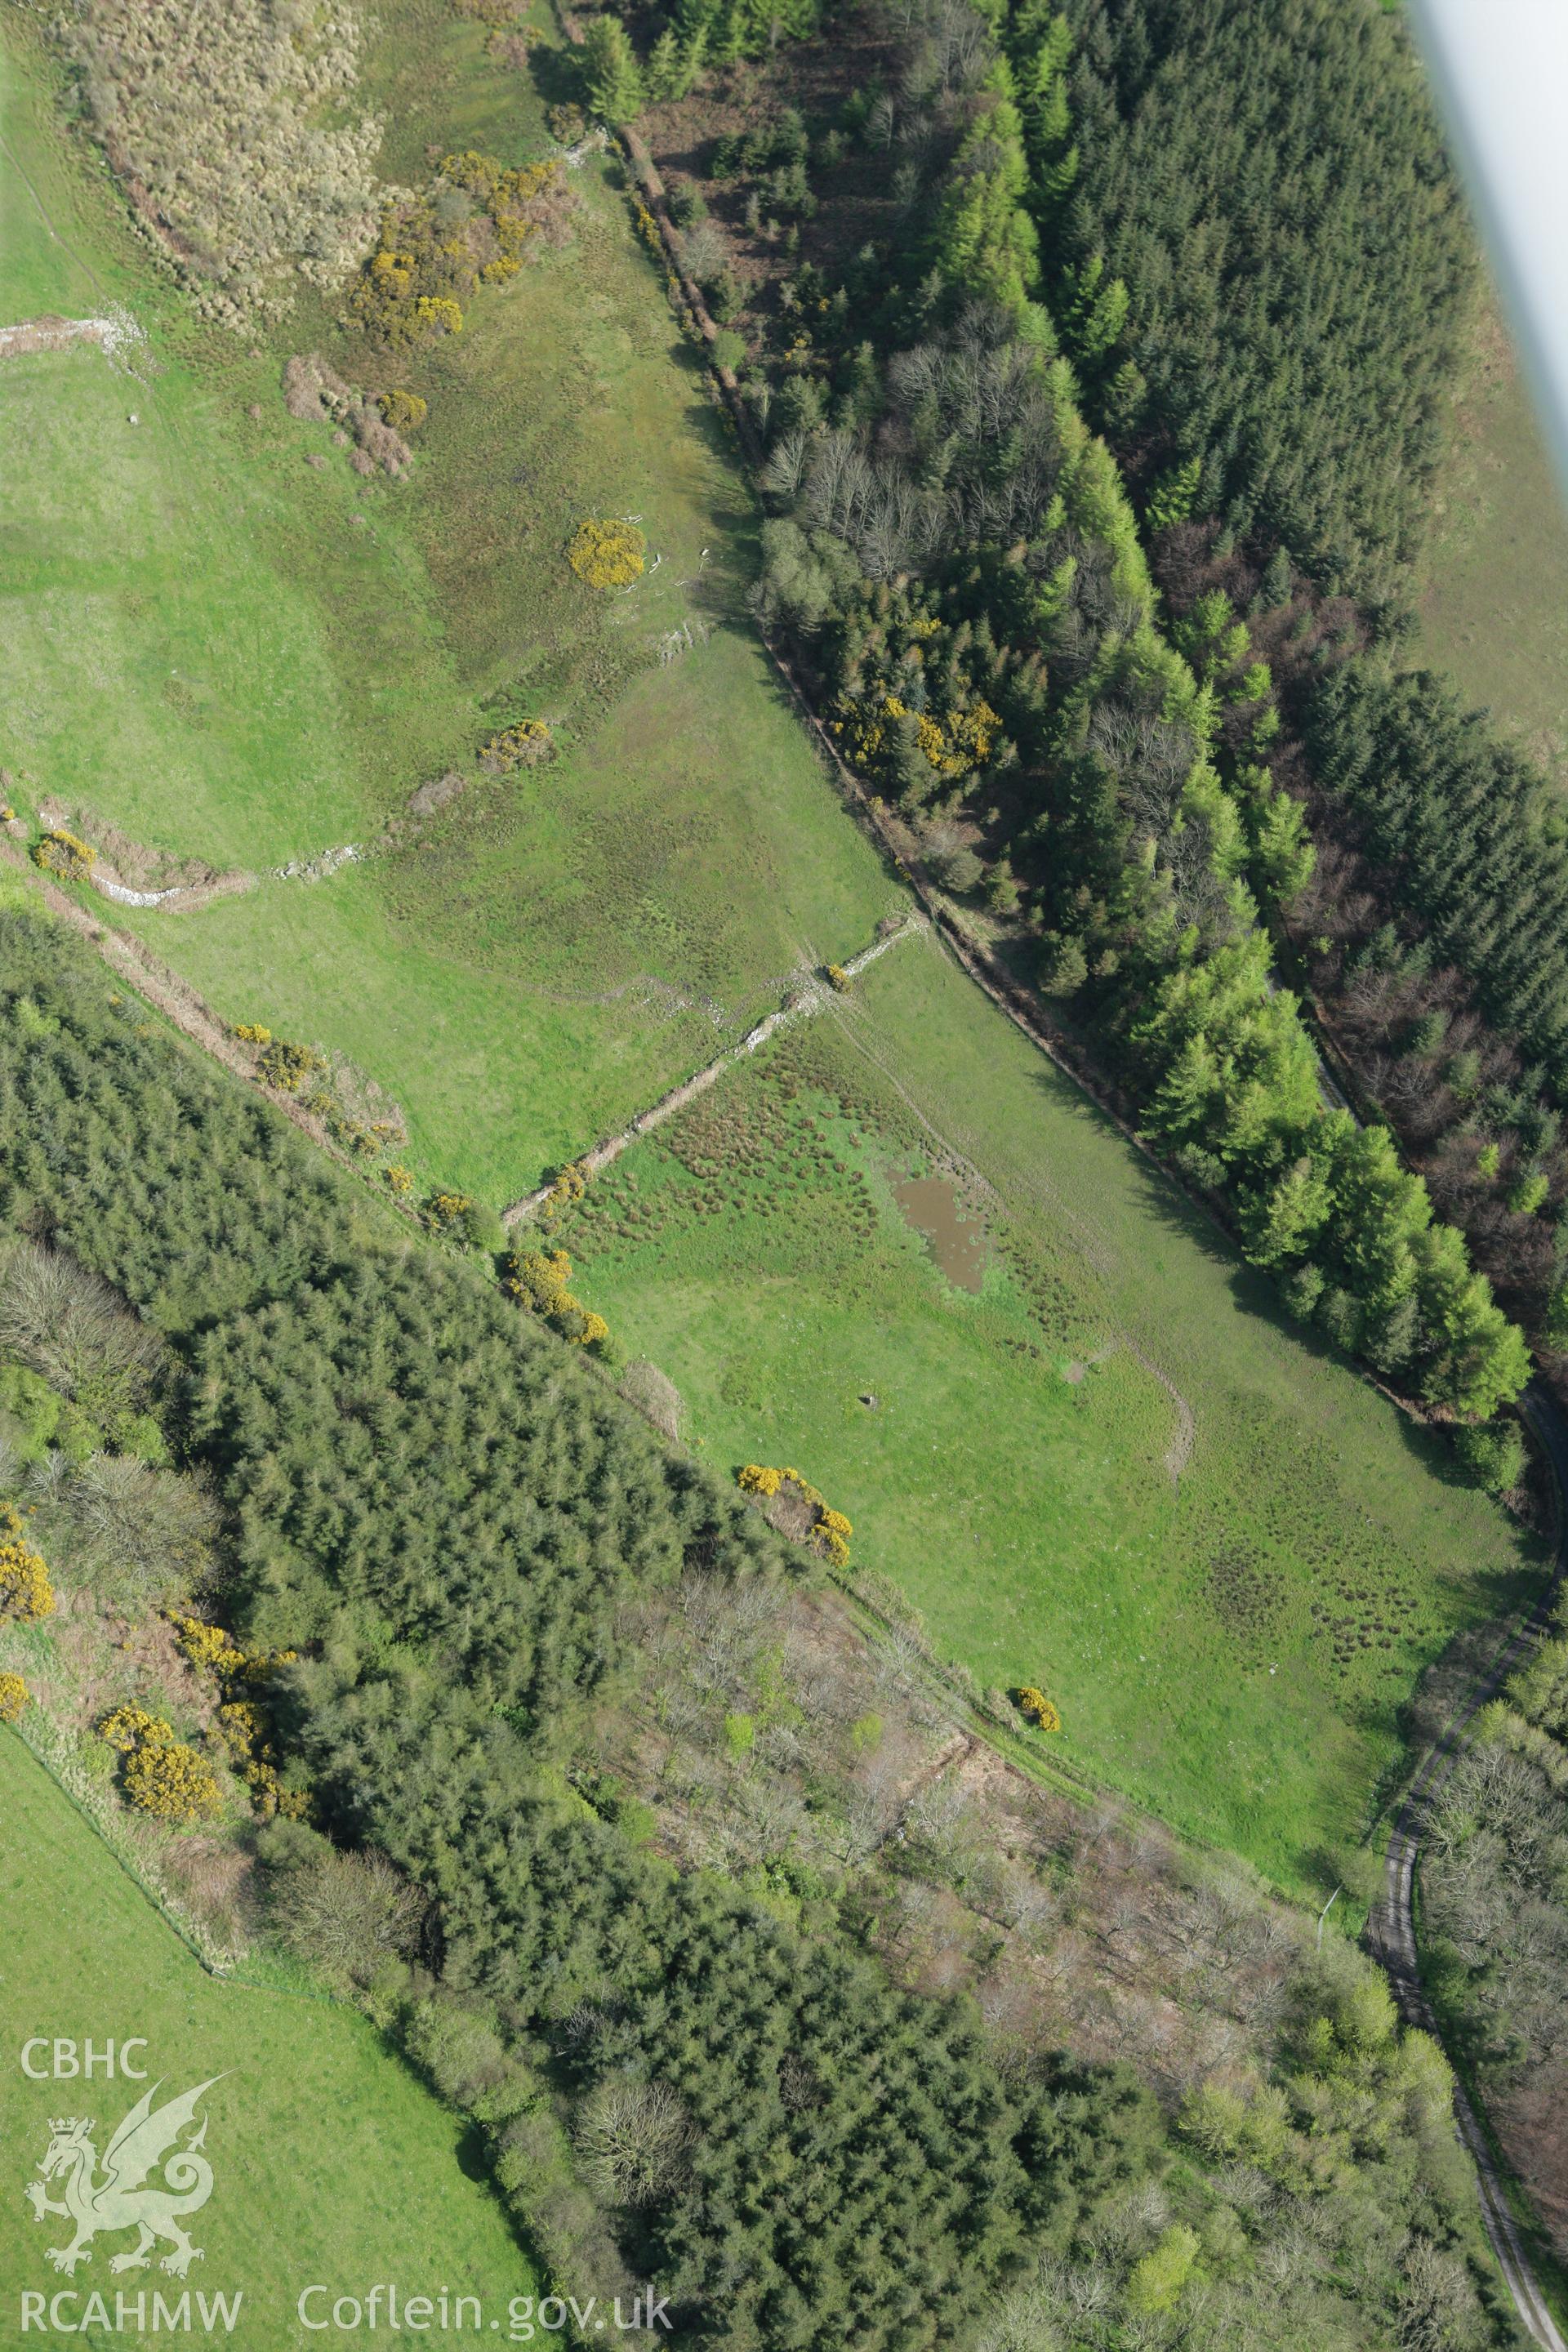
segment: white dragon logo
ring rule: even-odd
[[[206,2119],[184,2148],[175,2145],[205,2094],[221,2077],[213,2077],[153,2112],[159,2084],[154,2083],[117,2126],[104,2152],[101,2181],[91,2118],[51,2118],[49,2145],[37,2168],[47,2182],[65,2175],[64,2201],[49,2200],[42,2181],[27,2183],[26,2191],[37,2221],[56,2214],[73,2221],[77,2233],[69,2245],[45,2250],[55,2269],[71,2275],[80,2263],[92,2260],[90,2242],[97,2234],[135,2228],[140,2232],[137,2246],[112,2257],[108,2267],[114,2273],[147,2267],[155,2240],[166,2239],[173,2249],[161,2263],[163,2271],[182,2278],[203,2252],[192,2245],[181,2221],[205,2205],[214,2186],[212,2168],[203,2154]],[[143,2185],[161,2164],[163,2187]]]

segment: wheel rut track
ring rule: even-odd
[[[1521,1408],[1548,1458],[1557,1489],[1556,1548],[1551,1578],[1540,1599],[1447,1722],[1409,1785],[1394,1821],[1385,1856],[1384,1891],[1367,1923],[1367,1943],[1387,1976],[1403,2014],[1443,2047],[1436,2016],[1422,1983],[1414,1920],[1415,1877],[1428,1809],[1452,1769],[1476,1717],[1530,1653],[1544,1632],[1568,1566],[1568,1421],[1537,1381],[1521,1401]],[[1483,2223],[1525,2328],[1545,2352],[1568,2352],[1536,2277],[1479,2116],[1462,2083],[1455,2079],[1454,2109],[1458,2133],[1477,2168]]]

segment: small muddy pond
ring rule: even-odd
[[[894,1198],[906,1221],[926,1239],[940,1271],[952,1284],[973,1293],[979,1293],[990,1255],[984,1221],[969,1208],[951,1181],[938,1176],[907,1180],[894,1187]]]

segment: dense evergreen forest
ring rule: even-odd
[[[1262,10],[1251,0],[1069,0],[1073,55],[1067,106],[1079,164],[1060,223],[1068,287],[1100,275],[1125,289],[1116,334],[1068,340],[1083,363],[1092,415],[1145,479],[1187,466],[1188,512],[1218,519],[1228,531],[1284,548],[1315,583],[1375,603],[1386,597],[1417,549],[1475,272],[1473,237],[1428,98],[1397,16],[1331,0],[1295,0]]]
[[[1041,1886],[1024,1874],[1016,1902],[952,1843],[948,1816],[910,1811],[887,1881],[870,1872],[876,1839],[834,1878],[803,1864],[762,1759],[831,1806],[835,1745],[854,1744],[805,1678],[784,1685],[770,1618],[812,1564],[709,1475],[661,1446],[582,1357],[503,1302],[486,1261],[405,1234],[264,1105],[145,1023],[81,943],[37,916],[0,919],[0,1222],[30,1238],[20,1286],[3,1265],[4,1346],[76,1382],[27,1301],[58,1295],[115,1345],[126,1444],[153,1404],[180,1457],[211,1480],[223,1525],[202,1524],[205,1599],[247,1641],[301,1653],[269,1666],[265,1704],[281,1771],[254,1848],[307,1950],[327,1924],[348,1980],[486,2136],[498,2176],[569,2291],[652,2275],[689,2335],[743,2347],[1176,2346],[1201,2315],[1211,2341],[1468,2347],[1505,2340],[1507,2324],[1474,2259],[1474,2196],[1451,2133],[1447,2069],[1429,2042],[1399,2032],[1385,1987],[1348,1950],[1322,1958],[1242,1901],[1171,1888],[1173,1950],[1212,1973],[1233,2090],[1202,2069],[1184,2103],[1161,2109],[1126,2067],[1083,2066],[993,2034],[971,1999],[914,1993],[890,1982],[873,1925],[897,1886],[969,1883],[994,1919],[1039,1919]],[[678,1868],[594,1756],[592,1723],[633,1722],[651,1668],[667,1687],[637,1747],[709,1709],[730,1747],[731,1676],[754,1626],[749,1698],[775,1715],[769,1743],[735,1748],[736,1792],[773,1862],[758,1885],[710,1860]],[[91,1278],[109,1277],[160,1337],[148,1348]],[[406,1925],[429,1906],[416,1965]],[[1282,2231],[1313,2257],[1268,2254]]]
[[[1090,1032],[1155,1134],[1192,1181],[1226,1202],[1250,1256],[1276,1271],[1290,1307],[1440,1408],[1483,1420],[1523,1384],[1526,1351],[1451,1225],[1436,1222],[1422,1179],[1402,1171],[1389,1134],[1322,1113],[1311,1044],[1292,995],[1275,987],[1260,911],[1300,892],[1312,871],[1300,809],[1268,766],[1280,724],[1268,664],[1247,660],[1247,625],[1212,598],[1163,630],[1137,520],[1113,457],[1085,425],[1078,393],[1093,349],[1108,363],[1130,317],[1125,289],[1067,262],[1056,220],[1073,180],[1067,26],[1037,7],[1009,16],[998,41],[984,16],[950,4],[912,11],[877,59],[881,89],[851,88],[816,126],[785,105],[699,152],[709,170],[673,187],[688,271],[740,325],[744,393],[765,441],[763,619],[791,642],[848,758],[905,823],[939,886],[1037,940],[1039,979]],[[779,252],[780,156],[788,149],[795,222]],[[1172,529],[1195,491],[1192,478],[1160,493]],[[847,222],[886,229],[847,254]]]
[[[1561,811],[1544,779],[1431,673],[1402,673],[1376,656],[1304,671],[1286,697],[1300,735],[1282,738],[1279,771],[1302,797],[1318,852],[1312,877],[1284,918],[1318,1003],[1367,1097],[1392,1124],[1442,1213],[1466,1231],[1475,1258],[1540,1345],[1562,1346],[1568,1161],[1561,1138],[1566,1078],[1560,940],[1568,879]]]
[[[1054,129],[1070,146],[1045,289],[1095,418],[1132,471],[1175,633],[1235,631],[1237,661],[1274,671],[1237,778],[1267,775],[1308,811],[1316,871],[1295,875],[1279,909],[1368,1102],[1377,1106],[1515,1315],[1550,1349],[1568,1335],[1563,1302],[1563,1023],[1556,952],[1565,870],[1561,824],[1541,778],[1429,674],[1402,675],[1395,665],[1428,487],[1463,350],[1472,299],[1475,244],[1405,31],[1391,16],[1304,1],[1281,10],[1082,0],[1066,12],[1073,55]]]

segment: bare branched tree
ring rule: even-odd
[[[695,2136],[684,2106],[674,2092],[663,2084],[626,2079],[603,2083],[588,2096],[578,2127],[578,2140],[589,2178],[601,2195],[613,2203],[636,2207],[649,2204],[668,2189],[681,2173]]]
[[[142,1610],[205,1583],[220,1516],[210,1496],[195,1479],[170,1470],[153,1468],[132,1456],[96,1454],[62,1485],[58,1499],[85,1552],[89,1573],[104,1597],[121,1608]]]
[[[285,1874],[275,1899],[279,1925],[292,1948],[335,1974],[365,1983],[387,1958],[407,1958],[416,1948],[426,1909],[426,1898],[381,1853],[331,1851],[303,1868]]]
[[[16,1245],[0,1267],[0,1347],[90,1412],[134,1408],[145,1401],[164,1350],[160,1336],[131,1311],[112,1289],[68,1254],[23,1242]]]

